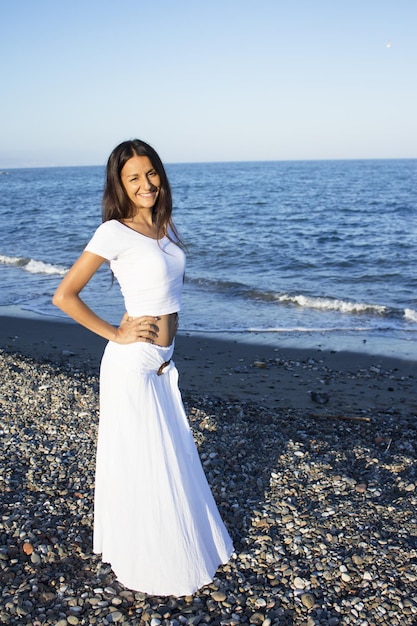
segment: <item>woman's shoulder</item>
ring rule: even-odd
[[[111,219],[103,222],[97,227],[94,234],[97,236],[103,236],[112,237],[117,236],[117,238],[124,238],[129,233],[129,229],[125,225],[119,221],[115,219]]]
[[[107,231],[113,231],[121,226],[119,221],[115,219],[110,219],[112,220],[108,220],[101,223],[96,230]]]
[[[124,245],[124,237],[120,236],[123,231],[120,223],[116,220],[110,220],[104,222],[97,227],[92,237],[86,247],[86,250],[100,255],[109,260],[117,257]]]

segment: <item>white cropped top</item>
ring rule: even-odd
[[[103,223],[99,226],[85,249],[108,260],[111,268],[119,283],[125,302],[126,310],[131,317],[138,317],[144,315],[150,315],[157,316],[176,312],[180,310],[185,264],[185,255],[181,248],[166,237],[158,241],[143,235],[116,220],[111,220]]]

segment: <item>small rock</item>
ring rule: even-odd
[[[305,582],[302,578],[298,577],[296,577],[293,582],[295,588],[298,589],[304,589],[305,587]]]
[[[367,487],[366,483],[357,483],[355,486],[355,491],[359,492],[357,493],[362,493],[366,492],[367,488]]]
[[[23,551],[26,555],[30,555],[33,553],[34,549],[32,544],[28,542],[25,542],[23,545]]]
[[[214,600],[218,602],[223,602],[225,599],[226,601],[226,593],[222,592],[224,591],[217,590],[212,593],[211,596],[213,599]]]
[[[46,591],[39,594],[39,598],[42,604],[47,604],[55,599],[55,594],[51,592],[46,592]]]
[[[301,601],[304,606],[309,609],[313,607],[315,603],[315,599],[313,595],[309,593],[303,593],[301,596]]]
[[[123,599],[117,596],[112,598],[111,603],[114,606],[118,606],[123,603]]]
[[[325,393],[322,392],[318,393],[320,392],[311,391],[310,393],[311,399],[315,402],[319,404],[325,404],[329,402],[329,395]]]

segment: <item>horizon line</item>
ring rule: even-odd
[[[164,165],[194,165],[199,164],[203,165],[218,164],[256,163],[267,163],[326,162],[361,161],[408,161],[417,160],[417,156],[413,157],[348,157],[326,158],[300,158],[278,159],[265,159],[217,160],[207,161],[203,160],[191,161],[164,161]],[[2,165],[0,162],[0,173],[5,170],[24,169],[46,169],[61,168],[96,167],[106,167],[106,163],[74,164],[60,164],[38,165]]]

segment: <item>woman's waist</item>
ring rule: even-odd
[[[173,343],[178,329],[179,321],[178,311],[171,313],[154,316],[157,318],[155,324],[158,328],[157,338],[155,336],[154,343],[159,346],[168,347]],[[129,315],[130,320],[136,319],[142,316],[135,316]]]
[[[151,316],[156,317],[160,319],[169,319],[173,317],[178,318],[178,312],[162,313],[154,312],[150,312],[146,310],[139,312],[136,311],[132,312],[128,309],[128,315],[130,320],[137,319],[144,316]]]

